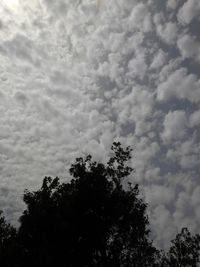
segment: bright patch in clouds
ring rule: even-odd
[[[8,8],[13,10],[14,9],[18,8],[20,3],[19,4],[19,0],[2,0],[2,4]]]
[[[158,245],[167,246],[170,238],[183,226],[189,227],[191,231],[198,232],[200,227],[199,217],[200,181],[199,177],[200,133],[200,57],[198,24],[200,15],[199,0],[138,1],[134,0],[111,0],[107,1],[87,0],[37,0],[33,1],[23,0],[2,0],[0,8],[0,113],[0,209],[4,210],[10,220],[15,222],[23,210],[22,197],[24,188],[39,188],[44,175],[59,176],[64,180],[68,179],[67,168],[76,156],[91,153],[98,160],[105,159],[113,140],[119,140],[124,145],[131,145],[134,149],[134,156],[131,163],[137,170],[132,182],[139,182],[146,198],[149,202],[150,218]]]

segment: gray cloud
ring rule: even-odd
[[[179,68],[174,72],[169,75],[166,81],[160,83],[157,89],[157,96],[158,100],[166,101],[174,97],[178,98],[179,99],[186,99],[192,102],[199,102],[200,98],[200,92],[199,88],[200,86],[200,82],[197,76],[193,74],[189,74],[187,73],[187,69],[183,68]]]
[[[185,34],[187,35],[184,35],[178,40],[177,45],[184,59],[187,58],[194,58],[192,59],[199,61],[200,59],[200,55],[199,57],[200,52],[199,43],[194,37],[189,35],[190,34]]]
[[[187,24],[191,23],[194,18],[199,18],[200,12],[200,4],[198,0],[187,0],[179,10],[179,11],[177,15],[178,18],[181,23]]]

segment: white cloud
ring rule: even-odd
[[[159,74],[159,82],[163,82],[167,80],[167,79],[170,75],[171,74],[181,67],[180,64],[181,66],[181,60],[182,62],[181,58],[177,58],[169,60],[168,64],[165,64],[161,70]]]
[[[161,245],[161,246],[166,248],[168,246],[169,242],[174,236],[174,226],[172,216],[168,209],[164,206],[166,205],[157,205],[157,207],[153,209],[152,213],[150,214],[151,218],[150,220],[152,223],[152,224],[156,226],[156,234],[157,232],[156,239],[156,245]],[[163,243],[163,238],[166,241],[164,242]],[[161,237],[162,235],[162,239]]]
[[[138,28],[141,30],[145,32],[148,32],[152,30],[152,26],[151,15],[148,9],[147,5],[143,4],[144,3],[140,3],[134,7],[131,13],[129,20],[129,28],[131,32],[134,28]]]
[[[190,115],[190,125],[191,127],[198,126],[200,125],[200,110],[198,110],[194,112]]]
[[[145,133],[147,133],[153,129],[151,129],[152,127],[151,118],[153,114],[153,108],[154,102],[153,95],[150,93],[140,88],[133,87],[131,93],[126,95],[122,98],[118,98],[114,101],[113,102],[113,107],[115,111],[118,116],[118,124],[123,128],[126,123],[134,124],[135,132],[136,136],[141,136]],[[137,108],[140,107],[139,109]]]
[[[194,58],[194,60],[196,60],[200,61],[200,49],[199,47],[200,45],[198,41],[196,41],[194,37],[188,34],[186,34],[179,38],[177,42],[177,45],[184,59],[187,58]]]
[[[199,163],[200,144],[198,142],[195,137],[188,135],[186,140],[181,143],[176,143],[174,147],[168,150],[167,155],[168,159],[180,165],[183,170],[192,170],[198,167]]]
[[[176,23],[172,22],[168,22],[164,24],[159,24],[157,27],[157,32],[159,36],[160,36],[162,40],[168,44],[172,44],[176,41],[178,34],[178,29]]]
[[[185,99],[187,99],[192,102],[199,102],[200,100],[200,89],[199,91],[200,85],[200,80],[198,80],[196,75],[192,74],[187,74],[187,70],[184,68],[180,68],[175,71],[169,75],[165,82],[160,83],[157,89],[157,99],[161,101],[167,101],[172,98]]]
[[[197,17],[198,18],[200,14],[200,2],[197,0],[187,0],[184,4],[180,9],[177,16],[179,21],[184,24],[188,24],[191,23],[192,20]]]
[[[132,76],[139,77],[141,79],[143,79],[147,70],[147,65],[146,65],[144,57],[137,57],[135,58],[134,58],[130,61],[128,65],[129,71],[129,75],[134,75]]]
[[[162,138],[164,142],[169,143],[174,142],[172,141],[180,140],[185,137],[187,129],[188,122],[187,117],[184,111],[176,110],[178,111],[171,111],[165,116],[164,123],[164,130],[162,134]]]
[[[193,188],[190,195],[185,192],[180,192],[177,199],[176,204],[176,210],[173,215],[175,220],[176,225],[180,225],[180,227],[184,227],[185,224],[190,225],[190,228],[192,232],[196,232],[198,229],[198,227],[195,221],[192,220],[192,216],[196,213],[198,217],[198,207],[199,191],[199,187],[195,188]],[[188,217],[184,216],[184,214],[188,214]]]
[[[153,60],[150,66],[150,68],[154,69],[158,69],[162,67],[165,63],[167,59],[167,52],[166,54],[163,50],[159,49],[159,51],[155,53]]]
[[[157,205],[158,202],[161,205],[167,206],[171,206],[175,199],[175,190],[172,188],[166,188],[166,186],[157,185],[153,185],[153,186],[146,188],[145,192],[145,196],[148,203],[151,203],[152,207],[158,206]]]
[[[168,0],[167,3],[167,7],[171,9],[175,9],[176,8],[178,4],[178,0]]]

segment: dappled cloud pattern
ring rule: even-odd
[[[70,178],[66,169],[77,155],[91,153],[96,159],[105,161],[111,144],[116,139],[124,145],[130,145],[134,151],[131,165],[137,170],[133,180],[141,185],[142,191],[149,204],[149,216],[157,244],[165,247],[177,231],[184,226],[198,233],[200,225],[200,195],[199,166],[200,144],[199,140],[200,106],[200,40],[199,32],[200,2],[196,0],[141,1],[133,0],[59,0],[55,1],[47,0],[18,0],[16,7],[10,8],[11,5],[0,3],[0,83],[0,128],[0,206],[12,222],[16,222],[23,208],[22,197],[24,188],[34,189],[40,186],[44,175],[58,176],[65,180]]]

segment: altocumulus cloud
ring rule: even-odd
[[[91,153],[98,160],[106,160],[111,143],[117,139],[124,145],[131,145],[134,149],[134,156],[131,163],[136,170],[134,181],[141,184],[143,193],[149,204],[149,215],[156,242],[159,246],[167,247],[169,241],[181,227],[188,226],[192,232],[199,232],[200,224],[199,200],[200,196],[199,162],[200,148],[199,130],[200,118],[200,75],[199,71],[200,53],[200,38],[198,30],[200,15],[200,6],[198,0],[139,1],[135,0],[60,0],[56,1],[44,0],[18,0],[13,6],[3,1],[0,5],[0,61],[0,109],[1,113],[0,122],[0,208],[4,210],[11,221],[15,223],[23,208],[22,197],[24,188],[38,188],[41,184],[41,179],[46,175],[59,176],[66,180],[68,176],[67,168],[76,156]]]

